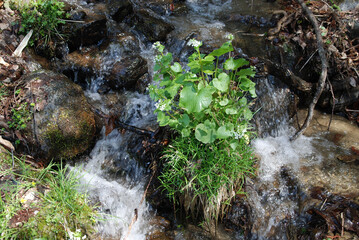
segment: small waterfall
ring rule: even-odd
[[[322,157],[313,146],[313,139],[305,136],[301,136],[296,140],[292,142],[288,139],[296,132],[289,122],[288,110],[290,102],[291,94],[288,88],[284,85],[277,82],[269,76],[269,79],[264,79],[258,85],[258,93],[259,97],[258,101],[260,106],[257,123],[262,133],[262,138],[258,138],[252,143],[259,160],[259,166],[257,178],[254,183],[248,183],[248,200],[252,207],[253,227],[252,231],[253,235],[252,239],[286,239],[287,233],[287,226],[299,224],[295,220],[299,218],[300,211],[299,206],[301,192],[297,177],[301,167],[321,163]]]
[[[89,157],[87,162],[72,168],[73,171],[78,171],[81,177],[80,184],[80,190],[87,192],[93,201],[99,205],[102,221],[101,219],[98,228],[103,237],[111,237],[111,239],[123,239],[128,232],[130,224],[135,215],[137,219],[131,228],[131,232],[127,239],[140,240],[146,239],[146,235],[150,232],[151,227],[148,223],[152,216],[146,201],[142,201],[145,185],[148,181],[146,169],[135,159],[129,153],[128,145],[136,136],[131,132],[122,133],[116,129],[106,136],[103,128],[102,137],[96,144]],[[154,124],[155,120],[153,113],[154,107],[148,96],[136,93],[128,93],[125,114],[121,117],[121,121],[138,127],[142,127]]]

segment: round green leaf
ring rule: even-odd
[[[228,98],[226,98],[221,101],[218,103],[222,106],[226,106],[229,102]]]
[[[181,65],[177,62],[175,62],[171,67],[170,66],[171,70],[177,73],[182,72],[182,69]]]
[[[191,132],[191,129],[187,128],[185,128],[181,130],[181,133],[182,137],[186,137],[190,136]]]
[[[204,143],[211,143],[215,141],[217,137],[216,134],[216,125],[215,123],[208,120],[207,120],[202,124],[198,124],[195,130],[195,135],[196,139]]]
[[[230,80],[229,76],[225,73],[220,73],[218,76],[218,78],[214,78],[213,81],[213,86],[222,92],[226,92],[227,91],[229,86]]]
[[[226,123],[226,124],[218,128],[217,133],[217,138],[221,139],[225,139],[229,137],[233,136],[234,126],[232,123]]]
[[[233,115],[234,115],[238,113],[238,110],[234,108],[228,107],[230,108],[225,109],[226,114]]]
[[[212,101],[212,95],[214,91],[213,87],[208,86],[204,88],[203,88],[197,92],[193,86],[188,85],[184,87],[180,94],[180,103],[179,101],[180,106],[184,108],[188,113],[191,113],[200,112],[207,108],[211,103]]]
[[[187,114],[183,114],[181,118],[178,119],[178,121],[182,126],[187,127],[189,125],[190,121],[190,119],[188,115]]]
[[[234,59],[232,58],[228,58],[230,59],[227,59],[224,65],[224,68],[227,70],[234,70],[236,69],[236,65]]]

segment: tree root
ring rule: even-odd
[[[327,76],[328,68],[328,62],[326,57],[326,53],[323,46],[323,42],[321,32],[319,28],[319,25],[317,20],[312,12],[303,1],[304,0],[297,0],[297,1],[301,6],[304,11],[312,24],[313,25],[317,43],[318,51],[321,61],[321,69],[322,69],[320,77],[318,83],[317,89],[311,102],[308,109],[308,114],[302,126],[290,139],[292,141],[296,140],[307,128],[309,126],[310,122],[312,119],[315,106],[316,105],[321,94],[324,88]]]

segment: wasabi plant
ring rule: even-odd
[[[164,46],[159,43],[154,44],[159,53],[156,57],[154,83],[149,88],[151,98],[156,101],[156,107],[157,119],[160,126],[169,126],[179,134],[170,146],[164,152],[164,170],[160,178],[162,185],[173,200],[180,199],[182,194],[190,196],[191,202],[181,201],[186,209],[196,206],[203,210],[203,215],[206,221],[218,220],[218,216],[223,215],[225,203],[229,203],[235,192],[241,192],[241,185],[244,175],[253,173],[253,158],[249,144],[250,140],[254,135],[250,124],[253,114],[250,108],[251,100],[256,97],[255,88],[255,83],[249,79],[255,75],[255,69],[249,66],[249,62],[241,58],[237,59],[233,57],[232,37],[219,48],[207,55],[200,52],[201,42],[194,39],[189,41],[189,45],[193,46],[195,51],[189,58],[187,66],[183,66],[177,62],[172,63],[172,53],[165,53]],[[220,58],[226,59],[223,63],[219,63]]]
[[[223,63],[223,68],[219,67],[218,60],[222,55],[226,55],[230,56],[233,49],[231,40],[223,44],[222,47],[207,55],[201,54],[199,49],[202,43],[193,39],[188,43],[193,46],[196,52],[189,57],[188,70],[183,70],[179,62],[172,63],[172,54],[168,53],[164,54],[164,47],[160,44],[156,42],[155,46],[160,53],[156,58],[154,81],[159,83],[159,85],[152,84],[149,89],[151,98],[157,102],[155,111],[160,126],[164,126],[168,125],[180,133],[182,137],[187,137],[194,133],[197,140],[203,143],[212,143],[218,140],[227,140],[234,151],[238,146],[238,139],[243,138],[249,140],[251,135],[249,122],[252,118],[253,114],[249,107],[249,103],[247,97],[256,97],[255,88],[255,83],[248,78],[254,76],[255,72],[252,67],[240,69],[250,63],[244,59],[235,59],[231,56]]]

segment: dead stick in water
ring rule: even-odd
[[[308,114],[302,126],[290,139],[292,142],[296,139],[306,130],[309,125],[309,124],[312,119],[315,106],[316,105],[321,94],[324,88],[326,79],[327,78],[328,64],[326,56],[326,53],[323,46],[323,42],[318,22],[314,15],[308,7],[303,1],[304,0],[297,0],[308,17],[313,26],[315,31],[318,50],[319,55],[321,60],[321,67],[322,69],[320,77],[318,83],[317,89],[315,93],[312,101],[309,106],[308,113]]]
[[[134,210],[134,216],[131,221],[130,225],[129,225],[127,233],[123,240],[127,240],[127,239],[130,234],[133,224],[137,221],[138,215],[138,208],[137,208],[135,209]],[[154,176],[156,171],[156,166],[153,171],[152,175],[148,183],[144,193],[140,202],[139,207],[142,204],[145,199],[145,197],[147,193],[149,186]]]

